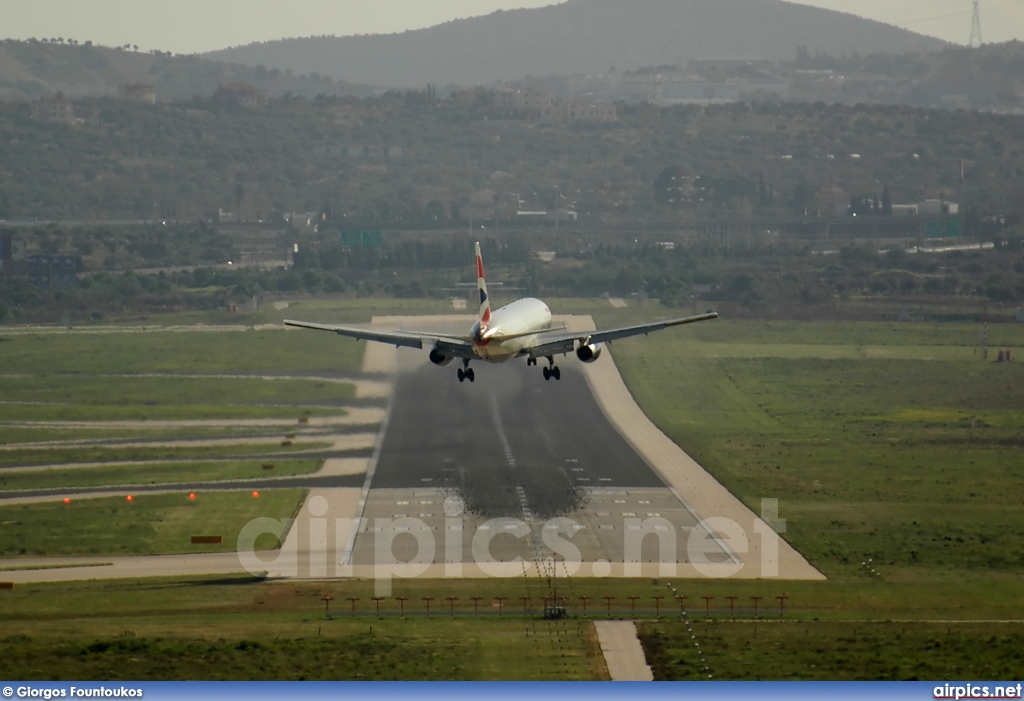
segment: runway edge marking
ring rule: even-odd
[[[359,525],[362,520],[370,488],[384,443],[385,436],[389,425],[396,394],[398,380],[396,376],[392,391],[390,394],[384,416],[377,437],[376,444],[368,465],[365,479],[362,488],[354,521],[354,526],[351,530],[339,564],[343,566],[350,566],[356,539],[360,530]]]

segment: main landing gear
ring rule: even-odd
[[[556,381],[560,380],[560,369],[554,364],[554,360],[552,356],[545,356],[549,364],[548,366],[543,368],[542,373],[545,380],[555,379]],[[534,364],[536,364],[536,359],[533,359]]]
[[[475,374],[473,369],[469,367],[469,359],[463,359],[463,367],[457,370],[457,376],[460,383],[467,379],[471,382],[475,382]]]

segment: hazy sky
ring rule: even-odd
[[[288,37],[402,32],[464,17],[488,14],[496,10],[553,5],[552,0],[0,0],[1,13],[0,36],[15,39],[63,37],[107,45],[137,44],[141,50],[157,49],[179,53],[195,53],[252,42]],[[802,0],[804,4],[860,15],[966,45],[971,33],[972,0]],[[1024,0],[981,0],[981,29],[985,42],[999,42],[1024,38]]]

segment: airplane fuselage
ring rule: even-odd
[[[490,322],[485,325],[480,321],[475,322],[470,334],[472,338],[473,352],[477,358],[491,362],[499,363],[520,355],[536,342],[536,335],[530,332],[540,333],[551,329],[552,324],[550,308],[542,301],[534,298],[522,298],[496,310],[491,314]],[[491,340],[495,336],[515,336],[502,341]]]

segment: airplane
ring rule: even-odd
[[[331,332],[342,336],[378,342],[401,347],[423,348],[425,343],[432,344],[428,357],[434,365],[444,366],[459,358],[463,366],[457,369],[457,380],[475,382],[475,373],[470,363],[473,359],[499,364],[513,358],[525,357],[527,365],[536,366],[538,358],[545,358],[549,364],[543,368],[544,380],[560,380],[561,373],[553,357],[574,352],[578,359],[585,363],[595,362],[602,353],[602,344],[629,337],[648,334],[665,328],[717,318],[718,314],[712,311],[697,315],[604,330],[581,332],[569,332],[564,325],[553,327],[550,309],[543,301],[533,298],[520,298],[491,312],[479,242],[475,242],[475,251],[479,300],[479,315],[466,336],[439,333],[398,330],[380,331],[360,327],[316,323],[285,319],[284,325]]]

